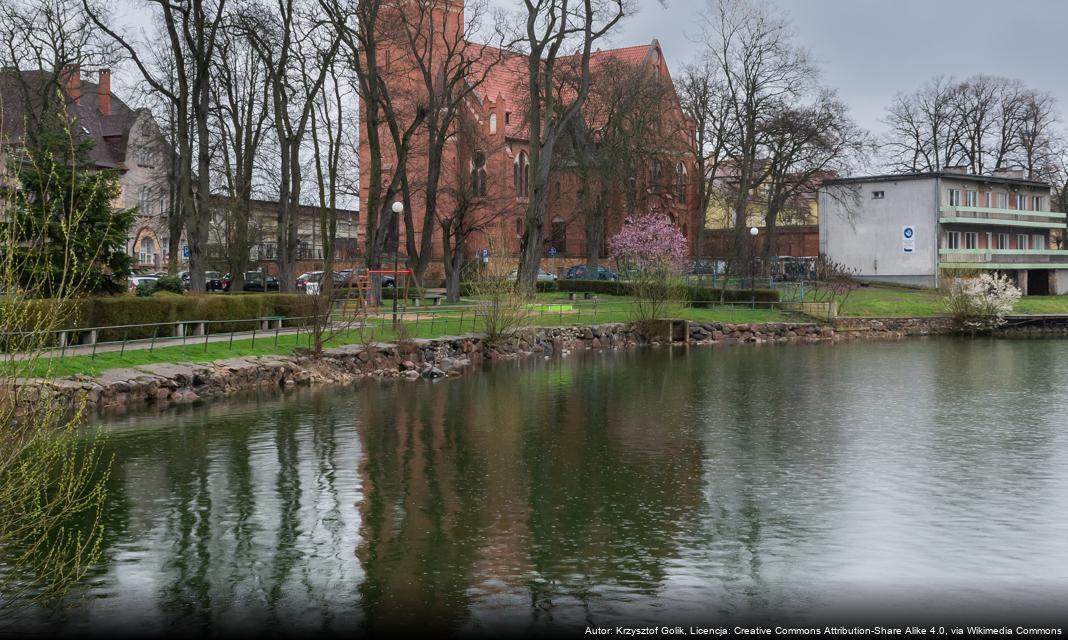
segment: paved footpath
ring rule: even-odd
[[[185,346],[190,349],[197,347],[203,348],[205,344],[255,339],[257,343],[261,341],[273,342],[277,336],[293,335],[298,333],[305,337],[310,331],[303,327],[289,327],[277,329],[210,334],[198,336],[176,337],[161,337],[154,340],[149,338],[126,341],[124,347],[122,342],[100,342],[95,345],[74,345],[61,349],[57,348],[34,354],[19,353],[0,356],[0,359],[24,360],[31,355],[41,358],[85,356],[113,352],[122,352],[180,346]],[[358,329],[360,325],[352,324],[341,329]]]

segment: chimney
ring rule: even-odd
[[[111,111],[110,106],[110,101],[111,87],[110,85],[111,73],[110,69],[102,69],[99,71],[98,92],[98,108],[101,115],[105,116],[109,116]]]
[[[1024,169],[997,169],[990,174],[994,177],[1014,179],[1019,179],[1021,180],[1025,178]]]
[[[78,65],[67,65],[63,67],[61,78],[65,92],[70,99],[76,104],[80,103],[81,91],[81,86],[80,69]]]

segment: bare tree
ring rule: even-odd
[[[216,159],[226,195],[223,236],[231,282],[231,291],[243,291],[244,275],[250,264],[252,199],[258,156],[263,148],[270,115],[270,101],[268,73],[262,58],[256,52],[242,30],[230,23],[220,34],[217,59],[214,63],[211,88],[218,154]]]
[[[328,79],[320,86],[318,95],[314,96],[315,107],[312,111],[310,124],[312,157],[318,196],[318,221],[323,259],[323,269],[312,329],[314,353],[321,353],[324,344],[330,337],[335,298],[348,294],[347,287],[335,294],[336,245],[339,199],[358,194],[358,173],[354,184],[344,153],[356,144],[346,124],[345,110],[353,106],[354,90],[342,75],[336,60],[329,65]]]
[[[341,45],[341,36],[335,29],[319,4],[297,0],[276,0],[273,7],[262,6],[246,13],[243,19],[245,32],[268,71],[267,76],[270,87],[271,111],[280,167],[276,232],[279,280],[282,291],[291,292],[296,290],[296,266],[299,248],[298,230],[303,180],[302,152],[306,144],[309,124],[315,107],[315,98],[321,91]]]
[[[595,44],[607,35],[629,9],[624,0],[524,0],[525,12],[521,12],[522,33],[516,38],[516,46],[526,57],[528,70],[525,124],[528,131],[529,173],[528,202],[520,248],[519,285],[521,290],[533,295],[543,249],[544,221],[549,195],[549,179],[556,145],[570,120],[576,117],[588,97],[590,86],[590,60]],[[575,56],[579,63],[573,65],[579,81],[565,92],[558,76],[558,62],[569,55]]]
[[[820,92],[813,104],[784,108],[764,124],[764,136],[767,141],[767,177],[764,183],[767,190],[764,227],[766,231],[763,241],[764,265],[769,265],[775,249],[776,232],[780,218],[788,207],[805,208],[822,180],[848,170],[870,147],[867,133],[855,125],[848,115],[848,108],[832,91]]]
[[[404,164],[403,186],[405,199],[404,222],[408,267],[412,269],[416,282],[420,283],[430,261],[447,147],[461,112],[476,94],[493,68],[501,59],[502,51],[499,47],[469,44],[464,35],[479,29],[485,12],[485,1],[466,3],[462,14],[456,12],[452,0],[416,0],[395,3],[390,12],[392,27],[386,35],[394,53],[407,62],[394,61],[395,68],[387,80],[414,81],[408,94],[393,85],[383,92],[384,115],[387,122],[399,121],[402,115],[415,116],[420,112],[405,101],[421,105],[421,130],[414,131],[418,137],[415,148],[408,142],[409,154],[405,157],[397,156],[397,166]],[[394,149],[405,148],[407,129],[390,126]],[[422,208],[421,224],[416,224],[410,195],[413,189],[420,191]],[[410,179],[417,174],[423,179],[417,186]],[[414,171],[416,163],[423,166]]]
[[[510,194],[494,197],[486,187],[487,175],[483,164],[477,160],[492,155],[497,149],[492,147],[493,143],[471,113],[465,110],[459,114],[454,129],[457,153],[452,156],[452,161],[446,164],[446,174],[451,173],[451,179],[444,182],[441,191],[444,201],[437,209],[437,223],[441,232],[446,283],[446,297],[449,302],[459,302],[461,293],[460,285],[466,264],[467,248],[474,237],[491,235],[494,228],[517,213],[516,199]]]
[[[566,127],[567,137],[562,140],[557,163],[561,168],[573,168],[579,180],[579,200],[584,219],[586,243],[586,263],[592,269],[596,267],[603,249],[607,211],[613,204],[614,196],[621,195],[626,213],[633,214],[653,203],[661,204],[677,196],[671,176],[678,151],[670,145],[676,134],[668,117],[672,86],[652,68],[609,58],[601,61],[591,74],[590,95],[581,111],[581,117],[574,118]]]
[[[890,127],[885,147],[890,162],[895,171],[915,172],[922,171],[938,171],[947,166],[952,166],[960,161],[958,135],[955,116],[957,85],[950,79],[940,76],[933,79],[913,94],[898,94],[889,108],[884,122]]]
[[[1062,143],[1058,138],[1062,135],[1055,127],[1058,121],[1055,99],[1047,93],[1032,90],[1026,92],[1022,98],[1022,106],[1019,116],[1019,125],[1016,131],[1018,164],[1025,171],[1025,175],[1030,179],[1041,177],[1044,173],[1043,168],[1055,163],[1059,155],[1057,151]],[[1063,206],[1060,211],[1067,210]]]
[[[712,203],[716,188],[716,182],[721,166],[727,158],[728,147],[735,135],[735,120],[730,117],[729,94],[718,66],[711,60],[704,58],[700,62],[685,66],[674,84],[684,112],[690,118],[695,130],[689,150],[696,169],[694,178],[699,198],[698,207],[701,217],[698,230],[692,236],[696,244],[694,254],[699,255],[704,249],[704,235],[707,224],[704,218]]]
[[[995,76],[977,75],[962,81],[940,76],[931,80],[914,93],[897,95],[888,109],[884,121],[889,127],[883,147],[893,171],[938,171],[951,166],[963,166],[971,173],[979,175],[1006,168],[1022,168],[1031,175],[1041,163],[1040,157],[1048,147],[1053,127],[1057,119],[1054,100],[1048,95],[1028,88],[1018,80]]]
[[[729,127],[732,133],[724,153],[731,164],[737,180],[737,188],[732,201],[736,245],[748,244],[745,239],[747,211],[751,192],[765,181],[771,167],[765,158],[767,122],[791,103],[813,89],[818,74],[805,52],[793,43],[793,34],[787,22],[773,13],[771,6],[748,0],[714,0],[712,10],[706,19],[707,56],[718,66],[726,92],[726,106],[731,119]]]
[[[164,41],[174,65],[166,69],[153,69],[146,63],[147,59],[130,35],[118,33],[101,10],[82,0],[83,7],[92,22],[124,49],[152,89],[169,102],[175,114],[175,129],[178,189],[190,252],[190,291],[204,293],[210,211],[208,205],[211,188],[211,167],[212,153],[210,132],[211,102],[210,77],[215,49],[225,10],[226,0],[196,0],[175,4],[165,0],[140,0],[145,6],[157,8],[166,37]]]

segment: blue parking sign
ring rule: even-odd
[[[902,232],[902,241],[903,243],[902,248],[904,253],[913,253],[915,248],[915,230],[913,226],[904,226]]]
[[[557,253],[557,251],[555,247],[550,246],[548,250],[548,255],[551,259],[553,256],[554,258]]]

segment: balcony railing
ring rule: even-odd
[[[1049,249],[1045,250],[989,249],[943,249],[939,250],[941,268],[1023,269],[1063,268],[1068,269],[1068,250]]]
[[[957,206],[945,205],[940,208],[942,215],[939,222],[943,224],[952,223],[1047,228],[1056,228],[1061,229],[1068,228],[1066,221],[1068,214],[1057,212],[1035,211],[982,207]]]

